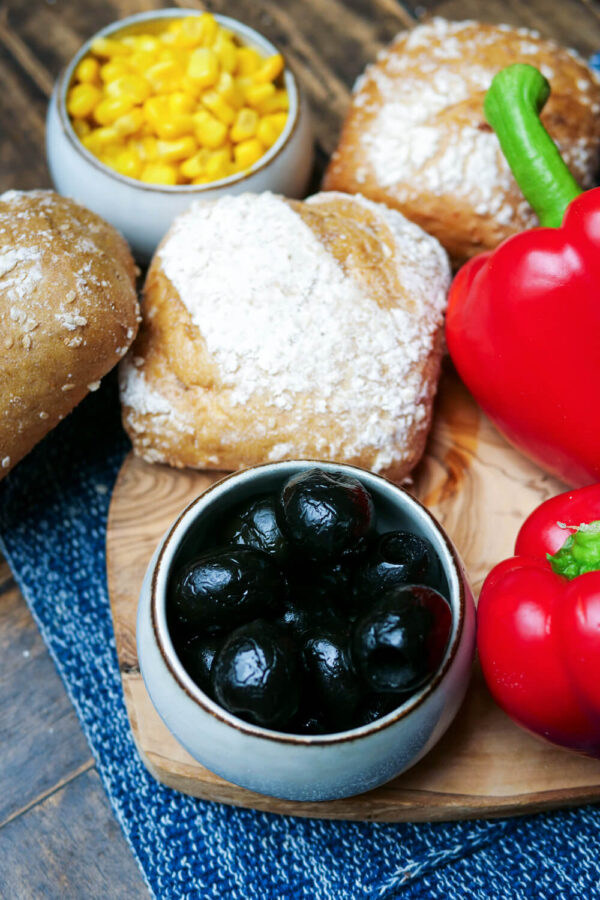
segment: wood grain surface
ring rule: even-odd
[[[146,464],[130,454],[125,461],[112,496],[107,537],[107,570],[114,626],[126,702],[136,744],[147,767],[164,784],[199,797],[281,813],[322,817],[390,821],[414,821],[512,814],[600,799],[600,762],[563,751],[530,736],[513,724],[491,699],[476,664],[467,697],[459,715],[438,746],[415,767],[385,786],[357,797],[321,803],[293,803],[265,797],[231,785],[193,760],[161,721],[151,702],[138,669],[135,638],[137,600],[146,567],[158,542],[180,511],[220,475]],[[565,488],[509,447],[482,414],[450,368],[444,374],[436,406],[434,425],[423,462],[417,471],[411,490],[434,512],[456,544],[476,592],[491,566],[511,553],[520,523],[540,502]]]
[[[148,895],[125,841],[112,822],[110,806],[101,789],[75,715],[23,600],[5,565],[0,568],[0,777],[3,804],[0,819],[0,896],[14,898],[86,898]],[[205,7],[243,19],[286,48],[314,110],[318,163],[313,184],[335,144],[353,80],[378,49],[415,18],[438,14],[458,19],[469,17],[532,26],[587,55],[600,49],[600,2],[594,0],[427,0],[251,0],[216,0]],[[0,192],[11,188],[28,189],[50,186],[44,151],[44,124],[47,100],[56,76],[85,39],[105,25],[130,13],[169,5],[161,0],[94,0],[64,3],[47,0],[0,0]],[[109,862],[114,883],[125,886],[120,894],[112,894],[97,865],[82,869],[76,864],[86,853]],[[453,455],[438,465],[454,479],[461,479],[461,466]],[[449,505],[450,486],[443,488],[437,501]],[[180,6],[201,6],[181,0]],[[49,832],[50,814],[55,816]]]

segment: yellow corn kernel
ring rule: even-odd
[[[133,147],[129,147],[119,153],[114,162],[114,168],[123,175],[136,179],[140,176],[142,169],[142,160],[138,152]]]
[[[102,162],[113,167],[118,157],[124,150],[124,144],[121,142],[113,142],[104,145],[101,149],[99,156]]]
[[[272,82],[281,74],[284,68],[284,61],[281,54],[274,54],[262,62],[259,68],[252,73],[252,77],[255,83],[260,84]]]
[[[169,98],[165,95],[148,98],[143,107],[144,115],[147,122],[152,129],[153,133],[166,140],[175,139],[187,134],[191,134],[195,125],[190,114],[178,114],[172,113],[169,107]]]
[[[132,70],[142,75],[156,62],[156,58],[155,54],[149,53],[142,51],[137,51],[127,58],[128,67]]]
[[[99,79],[100,66],[99,61],[91,57],[87,57],[81,61],[75,70],[74,76],[77,81],[85,83],[98,83]]]
[[[249,168],[263,156],[264,152],[264,147],[258,139],[253,138],[239,143],[234,147],[234,158],[236,166],[239,170],[243,170]]]
[[[248,105],[260,111],[265,103],[275,96],[276,90],[274,85],[270,83],[264,83],[250,86],[244,92],[245,99]]]
[[[256,136],[267,149],[273,145],[283,130],[287,119],[287,113],[276,113],[261,118],[257,127]]]
[[[118,134],[122,137],[127,137],[138,133],[143,127],[145,120],[142,108],[133,108],[129,112],[118,118],[113,122],[113,127]]]
[[[173,140],[183,136],[192,134],[195,128],[194,118],[190,115],[169,115],[155,124],[155,131],[158,137],[164,140]]]
[[[90,114],[101,100],[102,94],[98,87],[88,83],[76,84],[70,90],[67,97],[67,109],[70,115],[76,118],[85,118]]]
[[[145,73],[146,78],[156,93],[163,93],[177,90],[180,86],[183,75],[182,69],[177,63],[172,60],[164,60],[154,64]]]
[[[178,34],[181,30],[185,21],[182,17],[171,21],[168,25],[166,29],[166,33],[174,34]]]
[[[201,41],[203,46],[208,47],[212,46],[219,32],[219,26],[214,16],[209,13],[205,13],[200,17],[201,35]]]
[[[221,146],[224,142],[227,136],[227,126],[206,110],[201,110],[193,116],[194,124],[194,132],[198,141],[202,146],[215,149]]]
[[[229,72],[223,72],[220,76],[218,83],[217,81],[216,89],[222,98],[231,106],[235,109],[240,109],[244,104],[244,97],[243,92],[238,85],[236,81]]]
[[[136,52],[153,55],[159,52],[161,45],[161,43],[158,36],[154,36],[149,34],[143,34],[141,35],[136,35],[134,44]]]
[[[248,47],[240,47],[237,52],[236,67],[236,74],[243,77],[250,76],[260,68],[264,60],[255,49]]]
[[[131,51],[130,47],[124,44],[119,40],[114,40],[109,38],[101,37],[93,41],[90,48],[92,53],[96,56],[104,58],[109,58],[128,55]]]
[[[169,164],[157,163],[151,163],[143,167],[139,177],[140,180],[147,183],[170,185],[175,185],[177,182],[177,172],[175,168]]]
[[[194,96],[184,91],[176,91],[167,95],[169,112],[177,115],[180,114],[189,114],[195,110],[197,106],[197,102]]]
[[[131,98],[135,104],[141,104],[151,95],[151,88],[146,79],[139,75],[132,73],[108,82],[105,87],[105,96],[112,97],[126,96]]]
[[[234,73],[237,63],[237,57],[238,49],[232,40],[225,37],[220,31],[213,45],[213,49],[217,55],[222,72]]]
[[[100,69],[100,76],[103,82],[109,82],[128,75],[130,70],[128,65],[122,60],[112,60],[104,64]]]
[[[152,127],[157,122],[166,118],[169,114],[169,102],[166,96],[162,95],[160,96],[152,96],[146,100],[142,107],[146,120]]]
[[[110,125],[118,118],[129,112],[134,107],[134,102],[130,97],[124,96],[118,96],[105,98],[94,109],[93,116],[96,122],[101,125]]]
[[[184,178],[191,179],[198,177],[204,172],[206,164],[211,156],[211,151],[203,147],[193,156],[180,164],[179,171]]]
[[[210,183],[213,179],[209,176],[204,174],[194,178],[191,182],[191,184],[196,185],[200,185]]]
[[[219,61],[215,51],[210,48],[202,47],[193,51],[190,57],[187,72],[188,77],[194,81],[200,87],[209,87],[213,85],[217,82],[219,75]]]
[[[109,126],[93,129],[90,133],[82,138],[82,142],[86,148],[96,155],[105,152],[110,145],[119,143],[119,136],[115,129]]]
[[[157,141],[156,149],[158,158],[161,162],[178,162],[192,156],[197,151],[197,144],[195,139],[190,135],[171,141]]]
[[[153,136],[147,136],[132,143],[132,148],[136,151],[143,163],[154,162],[157,158],[157,139]]]
[[[213,43],[218,31],[218,24],[212,15],[208,14],[204,14],[200,16],[189,16],[182,20],[181,26],[177,33],[177,42],[178,46],[190,49],[199,46],[211,46]]]
[[[206,163],[205,170],[205,174],[212,180],[218,180],[227,177],[231,172],[231,157],[228,149],[222,149],[211,153]]]
[[[230,137],[233,142],[238,142],[245,141],[253,137],[257,129],[259,118],[256,111],[245,107],[238,112],[235,122],[230,131]]]
[[[236,117],[236,112],[234,108],[228,104],[218,92],[214,90],[204,91],[202,98],[202,103],[207,108],[221,121],[227,125],[231,125],[234,121]]]
[[[87,120],[82,118],[78,118],[73,121],[72,124],[73,129],[78,137],[81,139],[90,133],[91,127]]]
[[[280,89],[281,90],[276,90],[274,95],[261,103],[261,114],[269,114],[282,111],[287,112],[289,108],[289,98],[286,90]]]

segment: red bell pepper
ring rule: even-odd
[[[538,118],[550,90],[547,81],[533,66],[518,64],[503,70],[496,76],[485,99],[486,117],[499,136],[501,147],[524,194],[537,213],[542,226],[506,239],[496,250],[476,256],[459,271],[450,292],[446,331],[448,348],[460,376],[488,416],[516,447],[535,460],[539,465],[575,487],[600,480],[600,417],[597,413],[600,378],[600,187],[582,193]]]
[[[545,502],[531,514],[520,529],[515,546],[515,556],[498,564],[485,579],[478,605],[478,649],[484,677],[495,700],[517,723],[557,744],[600,758],[600,483],[559,495]]]

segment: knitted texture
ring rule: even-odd
[[[0,484],[0,529],[3,549],[75,706],[111,802],[152,892],[159,898],[198,898],[342,900],[357,898],[529,898],[599,897],[600,810],[590,807],[519,819],[441,824],[396,825],[309,820],[248,811],[193,799],[160,786],[146,771],[135,750],[123,700],[108,599],[105,570],[105,532],[111,489],[128,445],[120,426],[114,378],[108,379]]]

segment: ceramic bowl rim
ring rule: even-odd
[[[299,746],[331,746],[364,739],[405,719],[428,699],[441,684],[456,658],[464,634],[468,600],[462,566],[456,550],[443,528],[428,509],[406,490],[382,476],[356,466],[311,459],[301,458],[261,464],[227,474],[207,488],[186,506],[173,522],[165,536],[153,564],[150,586],[150,617],[155,640],[167,669],[179,688],[204,712],[246,735],[286,745]],[[413,507],[428,520],[432,528],[439,536],[447,552],[450,568],[444,563],[444,570],[449,581],[453,581],[457,596],[457,620],[442,663],[433,678],[424,687],[395,710],[369,724],[350,730],[322,735],[296,735],[264,728],[247,722],[230,713],[209,698],[184,670],[172,643],[166,620],[166,589],[170,566],[180,544],[201,513],[196,508],[205,501],[214,490],[227,490],[227,483],[233,480],[252,480],[253,473],[285,466],[318,466],[326,470],[340,470],[359,479],[365,477],[379,481],[403,498],[402,503]],[[449,584],[452,595],[453,585]]]
[[[288,145],[298,129],[303,101],[296,77],[284,51],[273,42],[255,29],[236,19],[216,13],[211,13],[219,23],[232,31],[243,40],[251,40],[270,53],[282,55],[285,64],[284,79],[290,102],[290,107],[285,127],[275,142],[249,170],[200,185],[164,185],[148,183],[123,175],[107,166],[86,148],[74,131],[66,105],[67,92],[72,80],[75,69],[97,38],[107,36],[141,23],[158,19],[175,19],[183,17],[204,15],[205,10],[173,7],[137,13],[110,23],[87,39],[59,76],[55,88],[56,104],[59,122],[62,132],[76,152],[97,169],[109,177],[132,188],[156,194],[189,196],[191,201],[196,195],[200,196],[238,184],[249,179],[272,164]]]

